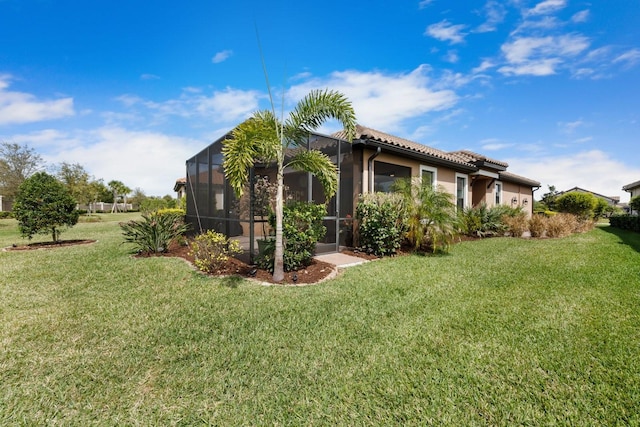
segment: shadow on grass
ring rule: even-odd
[[[602,230],[615,235],[620,238],[620,244],[624,244],[628,245],[634,249],[635,251],[640,252],[640,233],[632,232],[634,231],[624,230],[614,227],[607,225],[598,227]]]
[[[241,277],[236,275],[231,275],[233,276],[227,276],[222,278],[220,282],[221,285],[226,287],[236,289],[241,283],[245,280]]]

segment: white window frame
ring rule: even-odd
[[[503,183],[499,181],[496,181],[494,185],[494,202],[495,206],[504,204],[503,203]]]
[[[455,173],[455,200],[456,208],[457,210],[458,200],[458,178],[463,178],[465,181],[464,189],[463,194],[463,207],[465,210],[468,206],[468,193],[469,177],[467,174]]]
[[[425,165],[420,165],[420,179],[422,182],[422,177],[423,171],[427,171],[432,173],[433,175],[433,179],[432,184],[433,188],[436,188],[438,183],[437,176],[437,168]]]

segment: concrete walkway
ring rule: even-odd
[[[361,264],[362,264],[368,261],[362,258],[344,254],[342,253],[328,253],[326,254],[318,255],[314,257],[314,259],[331,264],[339,268],[344,268]]]

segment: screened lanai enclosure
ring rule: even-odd
[[[241,198],[237,197],[225,178],[223,166],[222,142],[231,135],[227,134],[191,158],[186,162],[187,176],[186,188],[187,196],[187,209],[186,218],[196,232],[214,230],[240,241],[245,253],[252,255],[257,252],[257,240],[267,237],[271,233],[262,198],[255,190],[260,186],[247,183],[246,190]],[[308,201],[327,205],[327,214],[323,222],[327,230],[325,237],[318,244],[316,249],[318,253],[338,251],[340,246],[352,246],[352,222],[355,199],[360,191],[362,150],[355,149],[350,143],[340,139],[315,133],[308,136],[307,149],[319,150],[331,158],[338,170],[339,177],[337,194],[327,202],[322,187],[317,179],[309,173],[300,172],[289,168],[285,169],[284,182],[286,188],[285,200]],[[275,184],[276,174],[275,165],[256,163],[250,172],[250,179],[254,184],[270,182]]]

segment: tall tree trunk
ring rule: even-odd
[[[284,278],[284,256],[283,233],[283,209],[284,205],[283,198],[283,186],[284,188],[283,179],[283,162],[278,161],[277,182],[276,207],[275,216],[276,214],[276,227],[275,246],[274,263],[273,280],[276,282],[281,282]]]

